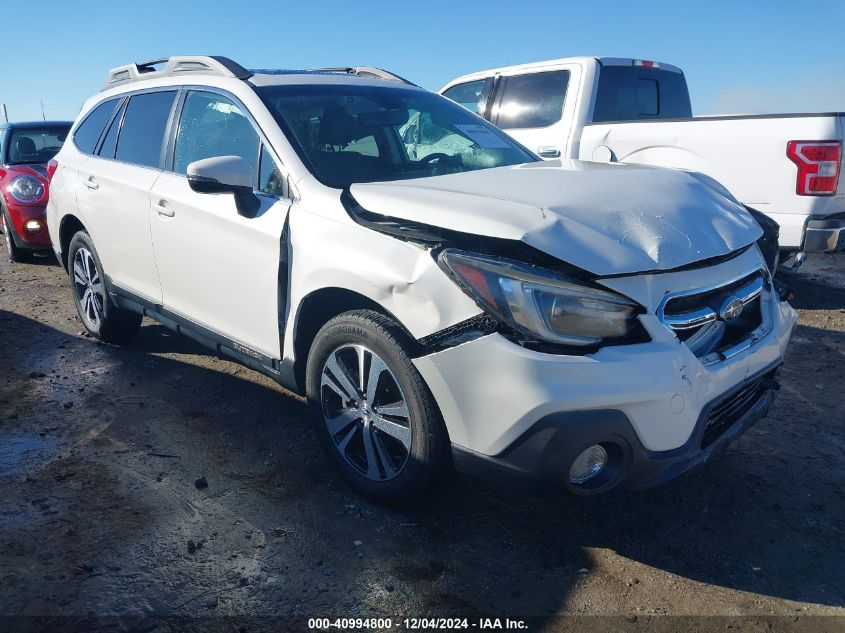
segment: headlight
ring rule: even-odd
[[[516,261],[448,249],[440,254],[440,261],[457,280],[467,293],[502,320],[531,339],[557,344],[582,347],[593,346],[607,340],[622,339],[645,334],[637,316],[641,308],[633,301],[615,293],[586,286],[543,269]]]
[[[23,203],[31,203],[39,199],[42,195],[44,190],[43,186],[39,180],[31,176],[26,175],[22,175],[14,178],[8,186],[8,191],[12,196],[16,200]]]

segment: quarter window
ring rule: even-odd
[[[100,149],[98,155],[105,158],[114,158],[121,118],[126,107],[123,107],[114,118],[107,132]]]
[[[561,119],[569,78],[569,71],[548,72],[506,77],[498,109],[496,125],[505,129],[528,128],[540,128],[550,126]]]
[[[74,143],[81,152],[88,154],[92,154],[105,126],[108,122],[120,99],[112,99],[102,103],[92,110],[83,121],[76,129],[73,136]]]
[[[160,165],[160,157],[166,129],[176,92],[171,91],[139,94],[132,96],[126,108],[117,143],[115,158],[120,161],[157,169]]]
[[[443,95],[448,98],[458,103],[464,107],[477,114],[482,114],[480,110],[480,102],[487,80],[483,79],[456,85],[444,91]]]
[[[253,174],[257,173],[259,149],[259,136],[241,109],[231,100],[219,94],[199,91],[192,91],[187,94],[179,125],[174,154],[174,172],[185,174],[190,163],[207,158],[232,155],[244,158],[252,166]]]

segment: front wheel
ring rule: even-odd
[[[407,503],[431,489],[438,479],[451,470],[448,435],[434,399],[411,359],[406,336],[399,326],[385,316],[369,310],[346,312],[332,319],[318,332],[308,357],[306,382],[309,411],[319,439],[332,463],[353,489],[374,500],[387,503]]]
[[[139,330],[143,315],[120,308],[113,303],[106,290],[103,268],[92,240],[86,232],[80,230],[71,240],[68,251],[68,261],[70,282],[76,307],[85,328],[92,336],[108,343],[119,343]]]

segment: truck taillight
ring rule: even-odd
[[[58,161],[55,159],[50,159],[47,164],[47,179],[49,184],[58,167]]]
[[[797,195],[814,196],[835,195],[840,172],[842,150],[841,143],[837,141],[789,141],[787,145],[787,155],[798,167],[796,191]]]

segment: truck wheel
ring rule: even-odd
[[[118,343],[132,335],[139,329],[143,315],[116,307],[110,298],[106,289],[103,268],[92,240],[86,232],[80,231],[75,234],[71,240],[68,251],[69,273],[70,283],[77,311],[87,331],[94,337],[108,343]]]
[[[306,387],[310,415],[319,439],[331,462],[353,489],[375,501],[393,504],[408,503],[431,489],[441,476],[451,471],[450,444],[445,426],[433,396],[410,359],[407,337],[398,325],[387,317],[371,310],[356,310],[339,315],[326,323],[316,336],[307,360]]]
[[[9,260],[18,263],[31,261],[32,255],[30,251],[19,247],[15,244],[12,233],[13,229],[10,221],[7,221],[7,214],[5,210],[0,209],[0,222],[2,222],[2,230]]]

